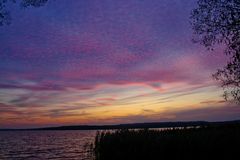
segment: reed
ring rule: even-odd
[[[94,152],[96,160],[139,160],[143,159],[147,160],[168,159],[207,159],[212,158],[231,159],[239,156],[240,136],[240,125],[239,124],[235,125],[213,126],[207,126],[187,128],[175,128],[163,130],[155,130],[145,129],[135,130],[123,129],[115,131],[108,131],[98,132],[95,138]]]

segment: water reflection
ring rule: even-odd
[[[72,160],[76,159],[81,160],[86,159],[90,159],[90,153],[88,153],[89,145],[87,145],[94,141],[94,137],[97,131],[17,131],[15,132],[0,132],[0,159],[32,159],[30,160],[39,159],[37,160],[46,159],[70,159]]]

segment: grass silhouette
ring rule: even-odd
[[[187,128],[180,128],[161,130],[153,130],[145,129],[135,130],[123,129],[115,131],[108,131],[98,132],[95,138],[95,142],[94,151],[96,160],[139,160],[143,159],[147,160],[166,159],[207,159],[212,158],[231,159],[235,159],[239,156],[240,136],[240,123],[236,124],[226,125],[206,126]]]

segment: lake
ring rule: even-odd
[[[94,142],[95,134],[96,136],[96,131],[71,131],[66,131],[4,131],[0,132],[0,159],[3,160],[37,160],[54,159],[61,160],[59,159],[70,160],[85,160],[90,159],[90,155],[87,149],[90,143]]]
[[[97,130],[62,130],[56,131],[0,131],[0,160],[43,160],[47,159],[68,160],[89,160],[91,156],[89,150],[89,144],[93,143],[94,141]],[[154,130],[164,130],[170,128],[154,128]],[[115,130],[107,130],[111,132]],[[137,128],[133,130],[138,130]]]

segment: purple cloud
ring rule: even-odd
[[[23,107],[28,111],[21,114],[26,116],[33,107],[36,113],[57,117],[74,115],[61,107],[65,106],[70,111],[72,106],[80,110],[106,106],[128,104],[135,104],[131,100],[144,97],[143,95],[154,96],[160,93],[167,96],[158,98],[158,102],[150,102],[155,104],[167,103],[179,97],[201,92],[197,89],[214,85],[211,79],[211,75],[215,70],[223,65],[227,58],[222,52],[221,46],[212,53],[207,52],[204,48],[191,42],[192,31],[189,22],[189,13],[196,4],[196,0],[170,1],[166,0],[140,1],[135,0],[111,1],[74,1],[62,0],[58,1],[50,1],[43,7],[35,9],[29,7],[26,11],[10,5],[13,18],[12,25],[0,27],[0,103],[16,107],[9,112],[17,112],[17,107]],[[140,88],[144,88],[145,92],[138,93]],[[43,114],[41,108],[48,108]],[[205,93],[207,98],[211,93]],[[143,115],[139,115],[139,122]],[[9,108],[2,105],[1,108]]]

